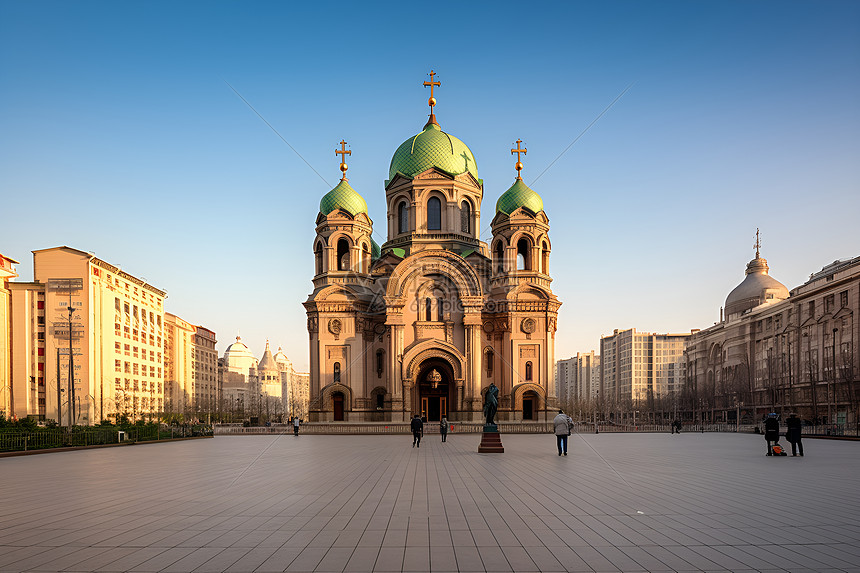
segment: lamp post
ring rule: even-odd
[[[75,405],[74,369],[73,346],[73,319],[74,309],[72,305],[72,292],[70,287],[69,292],[69,304],[68,309],[69,319],[69,369],[70,409],[69,416],[70,420],[69,427],[71,428],[74,424],[76,420]]]

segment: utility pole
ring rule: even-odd
[[[56,367],[57,395],[57,422],[59,426],[62,426],[62,417],[61,408],[62,404],[61,397],[61,385],[60,362],[60,349],[57,345]]]
[[[70,284],[69,293],[69,304],[68,308],[69,318],[69,375],[70,397],[70,429],[73,425],[76,418],[75,405],[74,367],[73,348],[73,319],[74,309],[72,305],[72,290]]]

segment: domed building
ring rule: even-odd
[[[856,414],[845,409],[839,410],[838,395],[850,395],[851,373],[860,371],[860,357],[845,349],[851,349],[860,335],[855,317],[860,299],[860,258],[836,262],[813,274],[806,283],[790,290],[769,274],[768,262],[760,256],[761,243],[757,229],[754,258],[747,265],[744,280],[729,293],[719,322],[692,335],[686,351],[684,388],[681,395],[672,397],[676,406],[701,421],[756,424],[769,412],[787,413],[794,412],[811,423],[831,417],[829,423],[854,422]],[[836,376],[830,365],[836,363]]]
[[[313,245],[314,261],[313,291],[305,303],[310,339],[310,421],[392,422],[409,420],[416,413],[433,422],[447,416],[450,421],[480,422],[485,392],[491,383],[499,387],[499,421],[537,420],[539,411],[556,406],[556,391],[552,374],[557,314],[560,303],[551,290],[549,220],[539,195],[521,180],[521,156],[526,153],[517,140],[516,178],[509,189],[500,193],[491,217],[492,240],[489,245],[480,239],[484,185],[473,153],[463,141],[442,129],[434,113],[433,87],[440,85],[431,77],[430,117],[421,131],[402,142],[393,153],[384,187],[386,204],[385,241],[378,247],[364,197],[348,183],[345,157],[353,153],[340,141],[342,181],[321,198]]]

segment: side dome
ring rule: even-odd
[[[451,175],[459,175],[468,171],[475,179],[479,179],[475,159],[470,149],[459,139],[441,130],[439,125],[430,121],[425,127],[422,132],[402,143],[395,152],[389,168],[389,181],[398,173],[411,178],[430,168],[435,167]]]
[[[362,196],[351,187],[346,179],[342,179],[333,189],[323,196],[320,202],[320,214],[327,215],[339,208],[344,210],[354,217],[361,213],[367,214],[367,205]]]
[[[496,205],[496,211],[509,215],[517,209],[521,207],[525,207],[536,214],[544,210],[542,198],[524,183],[519,177],[512,186],[504,193],[499,198]]]
[[[768,274],[769,269],[766,259],[757,256],[747,265],[745,278],[727,297],[725,307],[726,318],[739,315],[762,304],[770,303],[789,298],[789,290],[781,283]]]
[[[236,341],[229,346],[225,351],[224,358],[229,371],[238,372],[243,374],[247,374],[249,369],[257,367],[257,361],[248,347],[242,342],[240,337],[236,336]]]

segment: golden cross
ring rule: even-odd
[[[346,172],[348,168],[347,164],[345,163],[345,159],[346,155],[351,155],[351,150],[345,150],[346,143],[343,139],[340,143],[341,147],[341,150],[335,150],[336,155],[341,155],[341,162],[340,169],[343,173],[342,180],[346,180]]]
[[[434,86],[439,88],[442,84],[438,81],[433,81],[433,79],[436,74],[433,70],[428,74],[430,77],[430,82],[424,81],[422,86],[431,88],[431,95],[428,102],[431,108],[431,114],[433,114],[433,108],[436,104],[436,100],[434,96]]]
[[[523,169],[523,165],[520,160],[520,154],[527,154],[527,148],[521,148],[520,145],[523,142],[519,138],[516,142],[517,148],[511,150],[512,156],[515,152],[517,155],[517,162],[515,166],[517,173],[517,179],[521,180],[521,170]]]
[[[756,258],[759,258],[759,252],[761,244],[760,241],[760,237],[759,228],[757,228],[756,237],[756,242],[754,246],[756,250]]]

